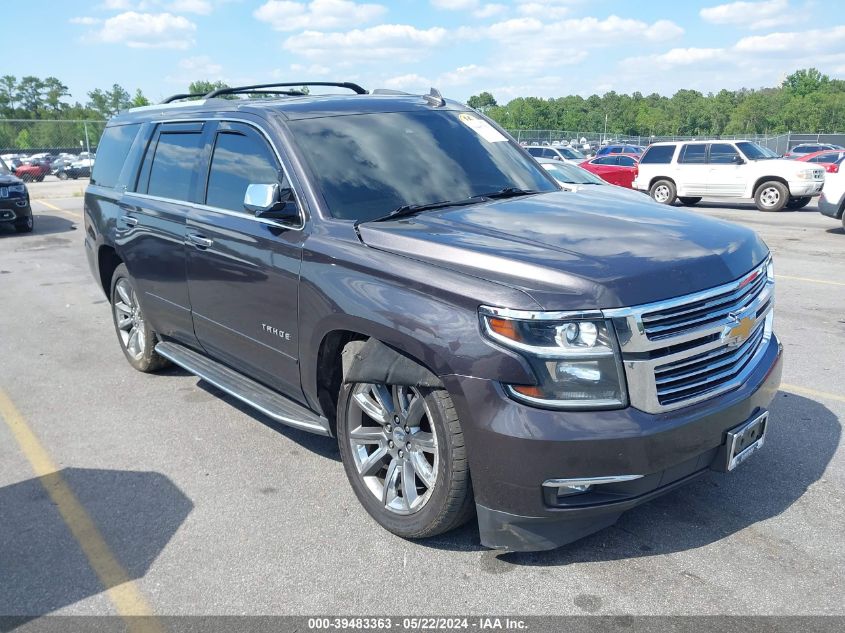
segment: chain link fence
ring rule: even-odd
[[[28,155],[38,153],[45,153],[57,154],[63,152],[73,154],[84,152],[95,152],[106,122],[101,120],[52,120],[0,119],[0,155]]]

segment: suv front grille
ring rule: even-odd
[[[671,300],[631,308],[604,310],[605,315],[613,319],[623,357],[631,405],[646,412],[658,413],[686,406],[724,393],[741,385],[757,364],[771,337],[774,299],[774,281],[767,274],[768,260],[736,281],[702,292]]]
[[[646,336],[651,340],[659,340],[671,337],[692,329],[698,328],[714,323],[722,323],[731,312],[744,312],[746,308],[754,302],[766,285],[766,276],[764,272],[741,288],[702,300],[661,309],[657,311],[642,314],[642,322]]]
[[[765,324],[761,323],[750,337],[743,344],[733,348],[725,346],[675,362],[655,367],[655,380],[658,402],[664,406],[679,402],[711,392],[734,379],[747,365],[763,340]]]

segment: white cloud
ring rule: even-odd
[[[329,32],[308,31],[289,37],[282,46],[287,50],[314,60],[334,61],[341,60],[348,64],[357,61],[383,60],[400,61],[417,61],[425,55],[428,49],[441,43],[447,35],[446,29],[437,27],[421,30],[409,25],[384,24],[364,29],[358,29],[346,32]]]
[[[497,16],[507,11],[507,6],[502,4],[492,3],[488,3],[480,6],[471,12],[473,16],[479,18],[488,18]]]
[[[331,71],[330,67],[324,65],[314,64],[309,65],[295,64],[290,64],[290,72],[278,70],[272,72],[273,78],[278,79],[286,78],[290,81],[295,81],[289,77],[291,72],[299,73],[304,77],[327,76]]]
[[[789,0],[764,0],[755,2],[739,1],[701,9],[699,13],[701,18],[705,21],[714,24],[724,25],[743,26],[753,29],[764,29],[793,23],[806,14],[790,11]]]
[[[85,16],[79,17],[73,17],[68,21],[73,24],[86,25],[88,26],[98,24],[102,21],[97,18]]]
[[[106,43],[122,43],[132,48],[162,48],[185,49],[193,46],[194,42],[193,36],[196,31],[196,25],[183,16],[178,16],[168,13],[150,14],[131,11],[119,14],[104,21],[100,30],[95,33],[97,39]]]
[[[222,65],[213,62],[211,58],[207,56],[195,56],[193,57],[184,58],[178,62],[179,68],[191,74],[192,78],[216,79],[221,73],[223,69]]]
[[[174,0],[169,4],[168,9],[176,13],[193,13],[201,15],[207,15],[211,13],[214,8],[209,0]]]
[[[285,0],[268,0],[252,13],[258,20],[269,23],[275,30],[282,31],[335,29],[359,25],[373,20],[383,15],[387,9],[381,4],[361,4],[347,0],[314,0],[308,3]]]
[[[477,8],[479,4],[479,0],[431,0],[431,4],[436,8],[444,10],[469,10]]]
[[[532,16],[547,20],[559,19],[569,14],[570,10],[567,0],[528,0],[520,3],[518,8],[519,12],[525,15]]]
[[[432,83],[430,80],[417,74],[412,73],[389,78],[383,81],[383,87],[391,89],[417,93],[422,93],[428,91]]]
[[[101,6],[103,9],[110,10],[128,10],[133,8],[132,2],[129,0],[104,0]]]
[[[761,54],[784,53],[796,56],[811,53],[824,53],[841,52],[845,47],[842,43],[845,36],[845,25],[824,29],[815,29],[797,32],[784,32],[772,33],[761,36],[751,36],[740,39],[734,47],[738,52],[753,54]]]

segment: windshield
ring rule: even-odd
[[[736,145],[749,160],[759,160],[777,158],[779,157],[774,151],[751,142],[737,142]]]
[[[586,158],[581,152],[570,147],[558,147],[557,149],[567,158],[577,160]]]
[[[380,113],[314,118],[290,121],[289,126],[304,157],[317,181],[333,217],[359,221],[367,221],[380,218],[405,205],[423,205],[444,201],[457,201],[507,188],[544,192],[558,190],[552,180],[515,145],[478,115],[467,112],[426,110],[410,112]]]
[[[561,182],[571,184],[594,184],[603,185],[608,184],[604,180],[580,167],[559,162],[557,163],[543,163],[542,166],[556,179]]]
[[[5,175],[10,175],[10,171],[5,162],[1,157],[0,160],[0,174]]]

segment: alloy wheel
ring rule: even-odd
[[[407,515],[417,512],[427,503],[436,484],[439,461],[437,435],[432,421],[432,416],[424,397],[418,389],[404,386],[362,383],[354,386],[350,401],[348,438],[357,472],[367,488],[387,510],[399,515]]]
[[[143,356],[146,345],[144,318],[138,302],[136,292],[126,278],[121,278],[116,282],[115,291],[117,296],[113,306],[119,335],[123,346],[132,358],[139,359]]]
[[[660,203],[665,203],[668,199],[670,195],[669,187],[665,185],[660,185],[654,189],[654,200]]]

